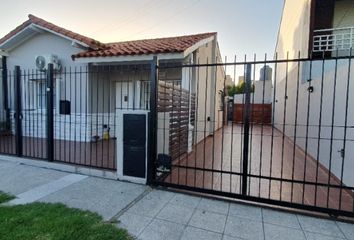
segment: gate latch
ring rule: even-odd
[[[345,149],[342,149],[338,151],[343,159],[345,156]]]

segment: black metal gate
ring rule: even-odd
[[[201,57],[197,62],[183,65],[164,65],[156,66],[157,72],[155,81],[156,95],[152,94],[152,101],[156,103],[156,111],[152,111],[152,129],[156,129],[156,150],[152,169],[155,185],[170,187],[204,193],[326,213],[337,215],[354,216],[354,180],[352,172],[354,168],[354,77],[352,73],[353,65],[351,57],[338,57],[315,59],[305,59],[299,58],[280,60],[276,56],[275,60],[251,60],[244,59],[240,61],[222,62],[218,59],[211,60]],[[163,78],[167,69],[180,72],[182,78],[173,80]],[[234,104],[231,120],[227,113],[231,100]]]

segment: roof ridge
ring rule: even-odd
[[[74,32],[47,21],[32,14],[28,14],[28,20],[27,20],[18,26],[13,30],[0,39],[0,44],[4,43],[5,42],[10,39],[30,25],[34,24],[47,29],[68,37],[82,43],[86,44],[89,48],[97,50],[107,48],[106,44],[102,43],[101,42],[94,39]]]
[[[76,39],[79,38],[85,38],[90,41],[91,44],[96,45],[97,45],[98,48],[103,48],[107,46],[103,43],[90,37],[88,37],[72,31],[59,26],[48,21],[38,17],[32,14],[29,14],[28,17],[29,19],[32,23],[41,25],[41,22],[46,23],[43,25],[48,25],[47,24],[54,26],[55,28],[59,28],[59,31],[55,31],[58,32],[61,30],[69,32],[69,33],[77,35],[79,37],[73,37],[75,40],[82,41],[81,39]],[[91,47],[89,43],[88,45]],[[42,26],[44,27],[46,26]]]
[[[198,43],[203,40],[216,36],[217,32],[208,32],[210,33],[205,33],[172,37],[158,38],[127,41],[122,42],[108,43],[106,44],[107,48],[102,50],[96,51],[87,51],[75,54],[71,57],[74,59],[78,58],[93,57],[101,57],[124,56],[143,55],[156,54],[175,53],[179,53],[183,52],[190,47]]]
[[[178,38],[193,37],[201,36],[206,35],[215,35],[218,33],[216,32],[206,32],[204,33],[200,33],[188,35],[184,35],[168,37],[149,38],[145,39],[127,40],[127,41],[109,42],[105,44],[109,45],[118,44],[126,43],[139,42],[146,41],[159,40],[174,39]]]

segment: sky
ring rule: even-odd
[[[263,59],[266,52],[271,58],[274,53],[284,0],[62,0],[58,1],[48,0],[1,0],[0,29],[0,36],[3,36],[27,19],[29,13],[65,28],[103,42],[113,42],[138,39],[165,37],[208,32],[218,32],[218,40],[222,56],[233,60],[235,55],[239,58],[243,58],[246,53],[252,60],[254,54]]]

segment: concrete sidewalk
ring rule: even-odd
[[[150,239],[154,240],[163,239],[192,239],[221,239],[225,240],[242,239],[267,239],[322,240],[347,239],[354,240],[354,225],[340,222],[315,218],[256,207],[192,196],[183,194],[151,189],[146,186],[87,176],[34,167],[0,160],[0,190],[18,196],[11,204],[27,203],[35,201],[64,203],[68,206],[91,211],[102,215],[105,220],[118,220],[117,225],[128,230],[132,235],[141,240]]]

